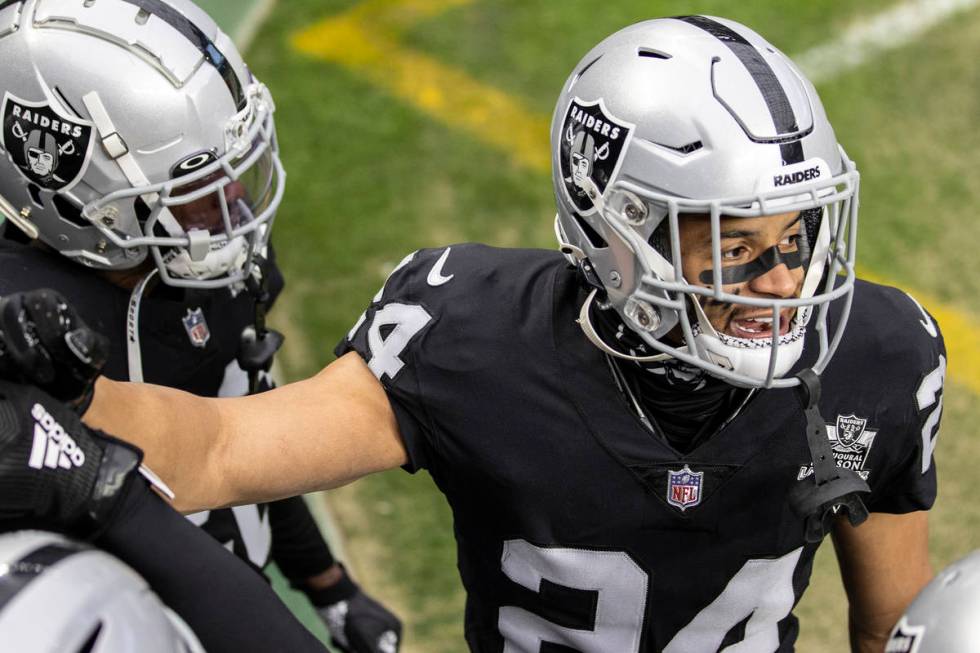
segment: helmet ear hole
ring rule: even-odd
[[[37,185],[33,184],[28,184],[28,190],[31,197],[32,202],[39,208],[44,208],[43,200],[40,194],[40,189]]]
[[[592,228],[585,219],[575,213],[573,217],[576,223],[594,249],[595,248],[607,248],[608,244],[597,231]]]
[[[82,216],[81,209],[60,194],[54,194],[52,201],[60,217],[64,220],[74,225],[81,227],[90,227],[91,223]]]

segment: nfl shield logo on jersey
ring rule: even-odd
[[[701,500],[701,492],[704,472],[693,472],[686,463],[681,471],[668,470],[668,478],[667,499],[668,503],[684,511],[688,508],[698,505]]]
[[[188,309],[187,314],[182,320],[186,331],[192,344],[196,347],[204,348],[210,337],[210,332],[201,308],[192,309]]]

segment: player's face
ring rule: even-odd
[[[723,288],[725,292],[747,297],[787,299],[799,297],[804,279],[804,266],[798,246],[802,225],[799,211],[784,214],[748,218],[722,217],[720,225]],[[710,220],[704,215],[683,215],[679,222],[681,251],[683,255],[683,273],[689,283],[711,287],[714,277]],[[772,337],[772,311],[762,307],[738,306],[704,297],[701,306],[716,331],[738,338],[751,339]],[[788,333],[796,310],[787,308],[780,315],[780,335]]]
[[[216,234],[224,230],[223,216],[220,197],[217,192],[224,192],[232,227],[238,227],[242,221],[241,202],[247,202],[247,192],[244,185],[239,181],[230,181],[223,189],[189,202],[172,206],[170,211],[185,230],[205,230]],[[174,191],[174,196],[186,195],[213,182],[224,173],[217,174],[178,188]]]

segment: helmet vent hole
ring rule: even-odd
[[[148,21],[151,15],[148,11],[144,9],[140,9],[137,13],[135,19],[136,24],[141,25],[145,25]]]
[[[142,197],[137,197],[134,202],[134,212],[140,226],[143,227],[151,214],[151,210]]]
[[[40,192],[40,188],[34,184],[28,184],[28,190],[31,197],[33,203],[39,208],[43,209],[44,207],[43,201]]]
[[[63,104],[64,108],[69,111],[76,117],[81,118],[81,116],[68,100],[62,91],[58,87],[54,87],[54,91]]]
[[[103,627],[103,625],[100,621],[95,627],[89,636],[78,650],[78,653],[91,653],[97,643]]]
[[[601,59],[603,55],[600,55],[584,66],[577,72],[570,86],[574,86],[585,73],[596,63]]]
[[[581,230],[593,248],[607,248],[608,244],[599,233],[594,230],[581,216],[575,214],[573,217]]]
[[[88,227],[92,225],[83,217],[80,209],[60,194],[54,194],[52,201],[59,215],[63,220],[80,227]]]
[[[669,225],[669,221],[665,219],[658,226],[649,237],[648,244],[664,258],[668,263],[673,263]]]
[[[637,53],[639,57],[648,58],[667,60],[672,58],[672,55],[655,49],[644,47],[639,47]]]
[[[647,141],[659,147],[665,148],[683,155],[687,155],[702,149],[704,147],[702,141],[698,140],[693,142],[678,146],[665,144],[666,143],[659,143],[652,141]]]

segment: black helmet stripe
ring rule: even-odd
[[[170,25],[194,44],[208,62],[217,70],[231,93],[237,107],[241,110],[245,105],[245,99],[241,82],[238,78],[232,66],[211,40],[190,20],[170,5],[160,0],[122,0],[138,7],[146,12],[159,18]]]
[[[9,602],[28,584],[48,568],[64,559],[82,551],[89,550],[82,546],[70,543],[63,544],[48,544],[35,549],[19,560],[0,567],[0,611]]]
[[[783,88],[774,72],[758,50],[741,35],[727,26],[704,16],[695,15],[675,17],[680,20],[704,30],[724,43],[744,65],[754,80],[771,114],[777,134],[788,134],[797,132],[799,128],[794,112]],[[797,139],[789,142],[779,144],[782,159],[785,165],[804,161],[804,156],[801,141]]]

